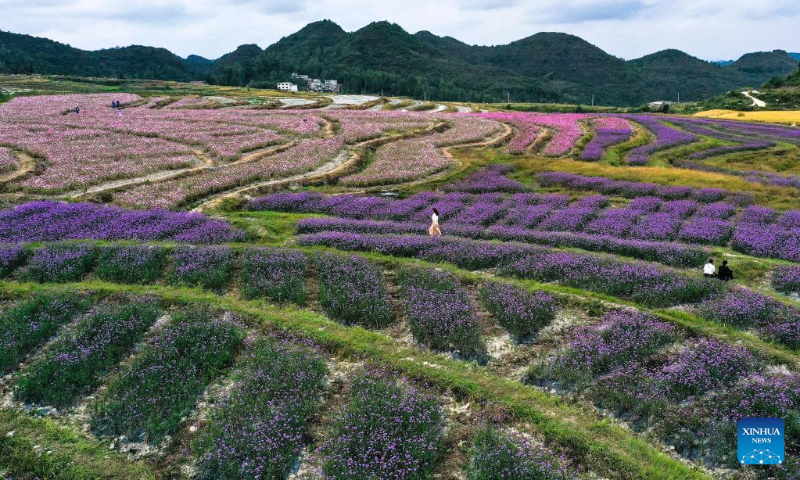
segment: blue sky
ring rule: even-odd
[[[575,34],[616,56],[629,59],[667,48],[677,48],[704,59],[732,59],[751,51],[781,49],[800,52],[800,7],[797,0],[770,0],[766,2],[739,0],[442,0],[435,1],[405,0],[401,2],[362,0],[0,0],[0,29],[51,38],[83,49],[94,49],[137,44],[165,47],[182,56],[194,53],[214,59],[244,43],[255,43],[264,47],[316,20],[329,18],[350,32],[376,20],[389,20],[412,32],[428,30],[438,35],[449,35],[471,44],[489,45],[506,43],[543,31],[555,31]]]

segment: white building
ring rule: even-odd
[[[276,84],[279,91],[298,92],[298,87],[297,85],[290,82],[280,82]]]

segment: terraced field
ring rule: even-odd
[[[7,209],[0,211],[0,474],[9,479],[575,479],[798,478],[800,395],[800,192],[800,130],[788,126],[691,117],[624,114],[461,113],[436,108],[422,111],[335,108],[267,109],[246,101],[105,94],[20,97],[0,106],[0,176]],[[787,460],[780,465],[742,466],[736,457],[736,422],[742,417],[781,417],[786,423]],[[727,283],[701,274],[707,258],[730,262],[735,278]],[[427,236],[432,208],[438,210],[443,237]]]

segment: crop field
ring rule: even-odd
[[[231,91],[187,90],[191,95],[147,91],[18,96],[0,107],[0,478],[17,480],[140,479],[445,480],[545,479],[800,479],[800,129],[789,125],[733,119],[623,113],[530,113],[402,106],[403,100],[374,99],[361,105],[316,98],[284,108]],[[786,422],[786,461],[780,465],[742,466],[736,457],[736,422],[742,417],[780,417]],[[704,277],[702,266],[710,258],[733,267],[733,281]],[[443,236],[428,236],[432,208],[437,209]]]

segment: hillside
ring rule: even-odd
[[[670,49],[651,54],[628,62],[631,67],[645,79],[645,91],[660,93],[659,99],[677,100],[679,94],[681,100],[696,100],[745,85],[748,80],[740,73],[729,67],[725,67],[696,58],[678,50]]]
[[[760,52],[746,55],[725,67],[701,60],[676,50],[669,50],[626,62],[573,35],[543,32],[506,45],[494,46],[471,46],[451,37],[440,37],[426,30],[411,35],[396,24],[377,22],[349,34],[333,22],[325,20],[311,24],[266,48],[263,53],[233,62],[226,56],[217,61],[211,79],[219,83],[243,85],[250,82],[269,83],[287,79],[290,73],[296,71],[317,77],[338,79],[349,92],[366,92],[461,101],[504,101],[509,92],[513,101],[589,103],[594,95],[596,103],[611,105],[637,105],[649,100],[670,99],[695,100],[714,96],[731,89],[759,84],[776,75],[784,75],[792,70],[794,61],[784,51]]]
[[[197,65],[197,61],[188,62],[165,49],[135,45],[126,47],[91,51],[85,51],[48,39],[0,31],[0,73],[34,73],[129,78],[165,79],[184,81],[196,79],[200,74],[191,67]]]
[[[346,32],[333,21],[315,22],[263,49],[255,44],[245,44],[213,61],[193,54],[184,59],[162,48],[135,46],[94,51],[86,51],[43,38],[0,31],[0,73],[33,73],[177,80],[205,80],[222,85],[272,87],[275,82],[288,80],[291,72],[300,72],[319,78],[337,78],[348,93],[373,93],[448,101],[503,102],[509,95],[514,102],[590,103],[621,106],[635,106],[647,101],[666,99],[696,100],[712,97],[734,89],[758,85],[776,76],[784,76],[793,70],[796,61],[783,51],[749,53],[725,66],[701,60],[677,50],[667,50],[629,61],[615,57],[574,35],[546,31],[502,46],[472,46],[451,37],[440,37],[427,31],[410,34],[397,25],[387,22],[374,22],[354,32]]]

